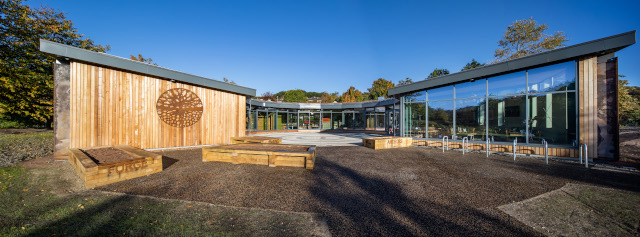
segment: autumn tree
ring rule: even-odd
[[[259,98],[263,100],[267,100],[276,101],[276,98],[271,92],[267,91],[268,92],[264,92]]]
[[[305,91],[298,89],[294,90],[290,90],[284,93],[284,101],[287,102],[300,102],[302,103],[307,102],[307,98],[308,99],[305,94]]]
[[[628,86],[629,83],[628,80],[619,80],[618,86],[619,114],[619,120],[621,125],[632,126],[636,126],[640,125],[640,100],[636,97],[635,97],[630,93],[633,87]],[[624,78],[624,75],[620,75],[618,76]]]
[[[227,83],[234,84],[235,85],[236,84],[232,79],[231,81],[225,77],[223,77],[223,81]]]
[[[397,85],[400,86],[409,84],[413,83],[413,80],[410,78],[408,77],[404,79],[399,81]]]
[[[28,125],[40,125],[51,126],[53,115],[53,65],[57,56],[39,52],[39,38],[98,52],[107,52],[111,47],[96,44],[90,39],[78,33],[72,22],[66,19],[64,13],[45,7],[34,8],[22,4],[23,0],[2,0],[0,4],[0,113],[9,119]]]
[[[443,69],[435,68],[432,73],[429,74],[427,78],[428,79],[439,77],[441,76],[450,74],[449,70],[447,69]]]
[[[390,81],[383,78],[378,79],[372,83],[372,87],[368,89],[369,95],[369,99],[374,100],[375,100],[379,97],[388,97],[388,91],[389,89],[394,87],[395,85],[394,83]]]
[[[485,66],[485,63],[480,63],[478,62],[474,59],[472,59],[472,61],[466,64],[461,70],[462,71],[463,71],[479,67]]]
[[[322,103],[331,103],[335,101],[338,101],[339,97],[339,93],[337,92],[330,93],[324,92],[323,92],[321,96]]]
[[[364,97],[360,91],[355,88],[356,87],[351,86],[346,92],[344,92],[340,98],[340,101],[346,103],[351,102],[355,102],[364,101]]]
[[[136,61],[153,65],[157,66],[157,64],[153,62],[154,61],[150,58],[144,58],[141,54],[137,54],[139,55],[137,56],[130,55],[130,59]]]
[[[550,35],[544,34],[548,29],[548,24],[539,24],[532,18],[525,20],[518,20],[506,28],[503,38],[499,42],[499,48],[495,50],[494,54],[496,62],[499,62],[513,59],[550,50],[560,47],[565,46],[564,42],[568,41],[568,40],[562,31],[557,31]]]

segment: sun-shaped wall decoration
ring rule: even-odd
[[[193,92],[189,90],[181,88],[176,88],[165,91],[158,99],[156,106],[158,114],[162,121],[173,127],[188,127],[199,121],[203,112],[203,104],[199,97]]]

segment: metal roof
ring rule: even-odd
[[[217,89],[234,93],[255,97],[257,91],[254,89],[220,81],[198,76],[177,71],[116,56],[87,50],[46,40],[40,38],[40,51],[64,57],[97,64],[126,70],[178,81],[201,86]]]
[[[286,109],[347,109],[366,108],[379,107],[383,106],[392,105],[399,101],[396,99],[391,98],[387,99],[374,101],[352,102],[353,103],[299,103],[281,102],[265,101],[259,100],[247,99],[247,103],[253,106],[259,106],[271,108]]]
[[[572,60],[582,56],[598,54],[606,54],[614,52],[636,43],[636,30],[599,39],[579,44],[548,51],[486,66],[421,81],[410,84],[395,87],[388,90],[389,96],[402,94],[455,83],[473,79],[484,78],[514,71],[565,61]]]

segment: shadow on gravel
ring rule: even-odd
[[[622,172],[607,170],[601,170],[592,168],[588,169],[579,164],[567,164],[552,162],[548,165],[544,164],[544,161],[539,162],[521,162],[502,159],[495,159],[496,162],[504,164],[504,165],[519,171],[550,176],[594,185],[602,186],[636,192],[640,192],[640,175],[634,173]],[[521,158],[524,159],[531,159],[529,158]]]
[[[453,205],[447,206],[433,202],[427,199],[417,199],[406,196],[398,185],[375,177],[368,177],[352,169],[328,160],[321,160],[321,165],[314,171],[317,175],[316,183],[311,188],[311,194],[320,202],[316,204],[316,212],[323,213],[333,233],[338,235],[369,236],[392,236],[439,235],[473,236],[487,234],[497,234],[491,227],[499,226],[502,230],[501,234],[524,236],[531,235],[531,232],[524,231],[521,228],[505,222],[491,215],[470,207]],[[478,219],[476,229],[470,229],[462,224],[456,223],[458,217],[450,217],[463,214],[460,219]],[[344,188],[333,188],[344,185],[351,186]]]
[[[173,158],[168,157],[163,155],[162,158],[162,162],[163,170],[169,168],[169,167],[177,162],[178,162],[178,160]]]

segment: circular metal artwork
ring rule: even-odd
[[[189,90],[181,88],[166,90],[158,99],[156,104],[157,112],[162,121],[173,127],[187,127],[192,125],[199,121],[203,112],[203,104],[199,97],[193,92]]]

